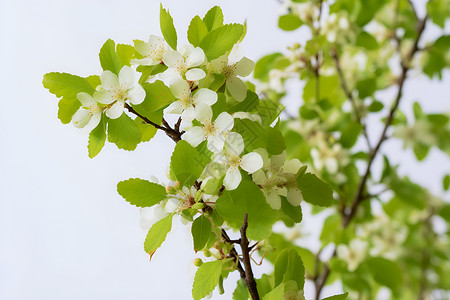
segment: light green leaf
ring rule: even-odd
[[[173,152],[170,165],[173,172],[179,182],[183,185],[191,187],[199,177],[203,170],[205,165],[201,160],[199,152],[186,141],[182,140],[177,143]]]
[[[100,122],[96,128],[91,131],[89,135],[88,150],[89,157],[92,158],[94,157],[100,152],[104,145],[106,140],[106,132],[107,118],[103,115]]]
[[[160,25],[161,31],[165,39],[169,45],[172,49],[177,50],[177,35],[176,30],[173,23],[173,20],[168,10],[165,10],[162,5],[161,3],[160,6]]]
[[[256,63],[253,74],[254,78],[264,81],[268,81],[269,79],[269,74],[270,70],[274,69],[278,69],[278,62],[284,60],[285,58],[283,54],[279,53],[274,53],[265,56],[258,60]]]
[[[267,136],[267,146],[266,148],[268,153],[272,155],[278,155],[282,153],[286,148],[286,144],[284,138],[282,134],[279,130],[275,128],[269,127],[267,130],[268,135]]]
[[[356,142],[362,129],[361,123],[357,122],[350,122],[342,129],[342,133],[340,138],[340,142],[344,148],[351,148]]]
[[[194,220],[191,228],[191,232],[193,237],[194,247],[194,249],[196,252],[203,249],[206,245],[210,236],[211,230],[211,223],[208,219],[208,218],[202,215],[200,216]]]
[[[124,44],[117,44],[117,53],[120,59],[122,67],[123,65],[127,65],[130,66],[130,62],[132,58],[134,58],[135,49],[133,46]]]
[[[223,26],[223,13],[220,7],[219,6],[215,6],[208,11],[203,19],[208,31],[212,31],[218,28]]]
[[[119,182],[117,185],[117,190],[120,195],[129,203],[138,207],[150,207],[158,203],[163,200],[167,197],[167,193],[165,188],[158,184],[141,179],[137,178],[132,178],[127,180]]]
[[[247,91],[247,95],[245,99],[241,102],[239,102],[230,107],[227,111],[230,113],[239,112],[239,111],[250,112],[254,111],[257,107],[259,103],[259,98],[257,94],[251,91]]]
[[[446,191],[448,191],[450,187],[450,174],[446,174],[443,179],[443,189]]]
[[[134,150],[141,141],[141,132],[138,126],[127,114],[123,113],[119,118],[115,119],[110,119],[108,123],[108,141],[116,144],[118,148],[126,150]]]
[[[269,126],[279,117],[280,113],[284,110],[284,106],[281,103],[273,101],[269,99],[264,99],[264,100],[259,101],[258,112],[262,119],[263,126],[267,127],[268,126]]]
[[[364,48],[368,50],[372,50],[377,48],[378,46],[378,44],[375,38],[370,34],[365,31],[363,31],[358,34],[356,42],[356,46],[359,46]]]
[[[279,17],[278,26],[283,30],[287,31],[291,31],[295,30],[300,27],[303,23],[298,16],[291,14],[286,14],[288,15],[283,15]]]
[[[348,295],[348,293],[344,293],[344,294],[335,295],[322,299],[325,300],[343,300],[347,299]]]
[[[249,296],[250,296],[249,293],[248,289],[243,280],[244,279],[240,279],[237,281],[237,285],[235,290],[233,293],[233,300],[248,300]],[[258,292],[259,290],[259,284],[258,286]]]
[[[449,18],[450,14],[450,1],[448,0],[434,0],[432,1],[428,1],[426,5],[428,15],[430,16],[434,23],[441,27],[443,29],[445,25],[445,21]]]
[[[195,47],[199,46],[204,37],[207,35],[208,31],[206,24],[203,21],[199,16],[195,16],[191,21],[187,31],[188,41]]]
[[[59,101],[58,106],[58,118],[60,119],[63,124],[67,124],[71,122],[73,116],[76,112],[81,106],[81,104],[77,98],[68,98],[64,97]]]
[[[305,269],[303,265],[302,261],[300,257],[294,249],[285,249],[279,253],[276,260],[274,268],[274,279],[275,287],[282,283],[285,283],[293,279],[297,284],[297,289],[303,289],[305,281]]]
[[[210,32],[204,37],[199,46],[204,50],[206,56],[210,61],[219,57],[226,53],[227,51],[231,50],[234,44],[238,42],[243,32],[243,25],[239,24],[228,24],[214,30]]]
[[[397,263],[380,257],[372,257],[367,260],[367,264],[369,268],[369,270],[372,274],[374,279],[380,284],[388,287],[394,292],[398,291],[401,286],[403,282],[402,270]]]
[[[151,125],[146,123],[146,122],[139,118],[137,118],[133,121],[136,123],[140,130],[141,134],[141,141],[143,142],[147,142],[151,140],[155,135],[158,129]]]
[[[323,224],[322,231],[320,235],[320,241],[325,245],[331,242],[334,242],[336,237],[336,233],[340,230],[341,230],[341,224],[342,222],[340,216],[337,214],[330,214],[325,220]]]
[[[264,300],[278,300],[283,299],[284,291],[284,284],[282,284],[278,286],[270,292],[265,295],[263,299]]]
[[[218,261],[207,262],[202,264],[198,269],[195,275],[193,286],[192,293],[194,300],[199,300],[210,294],[215,288],[219,282],[219,278],[222,272],[223,264],[230,260],[216,260]]]
[[[235,119],[234,124],[233,131],[237,132],[243,137],[245,149],[246,152],[250,152],[258,148],[266,148],[267,135],[265,131],[258,122],[247,119]]]
[[[176,99],[173,95],[168,87],[167,87],[162,81],[158,80],[152,83],[146,83],[142,85],[146,93],[146,96],[143,102],[139,106],[143,109],[149,112],[159,111],[163,109]]]
[[[94,93],[94,89],[86,79],[72,74],[64,73],[52,72],[44,75],[43,82],[43,86],[49,90],[49,92],[55,95],[59,98],[64,97],[68,99],[76,99],[77,94],[81,92],[85,92],[91,95]]]
[[[273,224],[276,220],[276,211],[270,208],[262,192],[254,182],[246,178],[243,178],[238,188],[234,190],[230,191],[225,190],[220,198],[216,202],[216,206],[219,213],[230,226],[237,229],[241,227],[243,223],[245,213],[248,213],[248,227],[247,234],[250,239],[261,240],[267,237],[271,234],[271,229]]]
[[[159,248],[166,238],[167,234],[171,231],[173,214],[170,214],[153,225],[150,229],[147,235],[145,240],[144,245],[145,252],[150,254],[150,260],[158,248]]]
[[[321,180],[315,175],[310,173],[306,173],[298,179],[298,186],[302,193],[304,200],[309,203],[314,205],[327,207],[333,205],[334,201],[332,193],[330,186]]]
[[[99,55],[100,62],[103,69],[104,70],[108,70],[118,75],[123,65],[122,66],[121,60],[115,49],[115,43],[112,39],[108,39],[104,44],[101,49]]]

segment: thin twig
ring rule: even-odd
[[[243,259],[243,263],[245,268],[245,277],[244,281],[248,289],[253,300],[260,300],[259,295],[257,289],[256,282],[254,278],[251,266],[249,243],[246,232],[248,225],[248,215],[246,212],[244,219],[243,225],[240,230],[241,236],[241,246]]]

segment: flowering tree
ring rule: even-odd
[[[414,120],[409,120],[398,110],[408,75],[413,71],[440,78],[444,69],[450,66],[450,38],[443,30],[446,18],[450,16],[450,1],[432,0],[426,4],[426,15],[420,16],[410,0],[356,0],[316,1],[293,0],[282,3],[279,27],[287,32],[306,27],[311,37],[301,43],[294,44],[285,51],[267,55],[255,62],[239,53],[238,46],[246,34],[246,24],[225,24],[221,8],[213,7],[203,17],[194,16],[186,33],[190,44],[180,47],[171,15],[161,5],[160,18],[162,37],[151,34],[148,41],[135,40],[134,45],[116,44],[111,40],[106,41],[100,51],[101,74],[84,78],[66,73],[49,73],[44,76],[43,85],[59,98],[58,118],[65,124],[71,123],[89,134],[88,155],[92,158],[99,154],[107,140],[123,150],[134,150],[140,143],[150,141],[159,129],[175,143],[165,185],[155,178],[131,178],[118,183],[117,191],[125,200],[141,209],[142,221],[149,230],[143,246],[151,258],[163,243],[176,218],[191,226],[194,251],[204,255],[195,261],[197,268],[192,293],[193,299],[201,299],[212,293],[217,286],[223,294],[223,282],[231,272],[239,271],[240,277],[232,299],[304,299],[305,280],[315,287],[315,299],[320,299],[323,287],[339,280],[345,293],[325,298],[332,299],[415,299],[445,298],[450,287],[450,237],[435,227],[437,219],[450,222],[450,205],[398,172],[381,146],[391,137],[403,140],[406,148],[412,148],[417,159],[422,161],[433,147],[450,154],[450,126],[448,114],[424,113],[418,103],[414,103]],[[296,237],[301,236],[302,207],[312,206],[312,213],[325,216],[316,251]],[[282,115],[286,96],[285,80],[296,78],[305,83],[297,115]],[[254,278],[255,257],[271,262],[273,271]],[[439,37],[425,43],[423,37],[427,25],[442,27]],[[375,158],[384,156],[381,174],[372,174]],[[380,133],[371,134],[369,118],[382,123]],[[272,226],[277,222],[283,223],[288,234],[275,233]],[[450,178],[449,174],[443,178],[443,190],[449,190]],[[388,89],[395,90],[393,97],[383,94]],[[231,238],[231,231],[238,231],[238,239]],[[169,124],[170,114],[176,116],[174,124]]]

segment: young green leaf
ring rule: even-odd
[[[286,144],[284,138],[282,134],[279,130],[275,128],[269,127],[267,130],[267,146],[266,148],[268,153],[272,155],[278,155],[282,153],[286,148]]]
[[[173,95],[168,87],[162,82],[162,81],[158,80],[152,83],[146,83],[142,85],[146,93],[146,96],[144,100],[139,106],[146,110],[146,111],[151,112],[158,111],[163,109],[176,99]]]
[[[102,116],[101,120],[97,127],[92,130],[89,135],[88,150],[88,154],[90,158],[94,157],[100,152],[104,145],[106,140],[106,132],[107,118],[104,116]]]
[[[192,293],[194,300],[199,300],[203,298],[212,292],[219,283],[219,278],[222,272],[223,264],[230,260],[218,260],[214,261],[208,262],[202,264],[198,269],[195,275],[193,286]]]
[[[278,25],[280,28],[281,29],[287,31],[291,31],[295,30],[300,27],[303,23],[298,16],[291,14],[286,14],[288,15],[283,15],[279,17]]]
[[[208,31],[206,24],[203,21],[199,16],[195,16],[191,21],[187,31],[188,40],[194,47],[198,47],[205,36],[207,35]]]
[[[110,119],[108,123],[108,141],[116,144],[118,148],[126,150],[134,150],[141,141],[141,132],[138,126],[127,114],[123,113],[120,118],[114,119]]]
[[[344,293],[344,294],[335,295],[322,299],[325,300],[343,300],[347,299],[348,295],[348,293]]]
[[[275,287],[282,283],[285,283],[293,279],[297,284],[297,289],[303,289],[305,281],[305,269],[303,265],[302,261],[300,257],[294,249],[285,249],[278,254],[275,264],[274,269],[274,281]]]
[[[214,30],[222,26],[223,26],[223,13],[220,7],[219,6],[215,6],[208,11],[203,19],[203,21],[205,24],[209,32]]]
[[[177,35],[176,30],[173,23],[173,20],[168,10],[165,10],[162,5],[161,3],[160,6],[160,25],[161,31],[165,39],[169,45],[172,49],[177,50]]]
[[[155,135],[158,129],[151,125],[146,123],[146,122],[139,118],[137,118],[133,121],[136,123],[140,130],[141,134],[141,141],[143,142],[147,142],[151,140]]]
[[[81,104],[77,98],[69,98],[63,97],[58,103],[58,117],[61,121],[63,124],[67,124],[71,122],[73,116],[76,112],[81,106]]]
[[[250,296],[249,293],[248,289],[243,280],[244,279],[240,279],[237,281],[237,285],[235,290],[233,293],[233,300],[248,300],[249,296]],[[259,284],[258,286],[258,291],[259,289]]]
[[[200,43],[200,47],[204,50],[206,56],[210,61],[215,59],[221,56],[231,49],[239,40],[243,32],[243,25],[239,24],[227,24],[212,31],[207,34]]]
[[[133,46],[124,44],[117,44],[117,53],[120,59],[122,67],[123,65],[127,65],[130,66],[130,62],[132,58],[134,58],[135,49]]]
[[[446,174],[443,179],[443,189],[446,191],[448,191],[450,187],[450,174]]]
[[[166,238],[167,234],[171,231],[173,214],[170,214],[153,225],[148,232],[144,244],[144,248],[146,252],[150,254],[150,260],[158,248],[159,248]]]
[[[101,49],[99,55],[100,62],[103,69],[104,70],[108,70],[118,75],[123,65],[122,65],[120,57],[117,53],[116,50],[115,43],[112,39],[108,39],[104,44]]]
[[[44,75],[43,82],[43,86],[49,90],[49,92],[55,95],[59,98],[64,97],[68,99],[76,99],[77,94],[81,92],[85,92],[91,95],[94,93],[94,89],[86,79],[72,74],[64,73],[52,72]]]
[[[304,200],[309,203],[314,205],[327,207],[332,205],[334,201],[332,193],[330,186],[321,180],[315,175],[310,173],[306,173],[301,177],[297,180],[300,191],[301,190]]]
[[[141,179],[137,178],[132,178],[127,180],[119,182],[117,185],[117,190],[120,195],[129,203],[138,207],[150,207],[158,203],[163,200],[167,197],[167,193],[164,187],[158,184]]]
[[[188,186],[192,186],[199,177],[204,169],[204,165],[199,157],[200,156],[199,152],[186,141],[182,140],[177,143],[173,152],[170,165],[173,172],[177,180],[181,182],[182,185]]]
[[[195,219],[194,221],[191,228],[191,232],[193,237],[194,247],[194,248],[196,252],[203,249],[208,241],[211,231],[211,223],[208,219],[208,218],[202,215]]]

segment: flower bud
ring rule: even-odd
[[[200,202],[195,204],[190,208],[195,209],[202,209],[204,207],[204,203],[200,203]]]
[[[200,258],[196,258],[194,261],[194,265],[198,267],[200,267],[203,263],[203,262]]]

